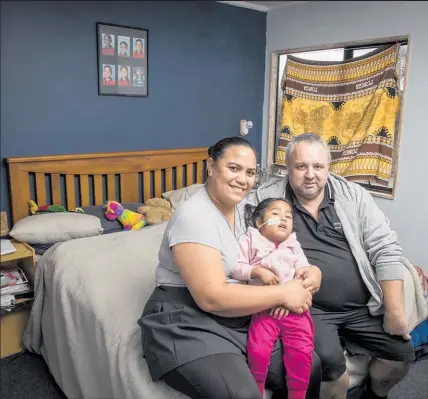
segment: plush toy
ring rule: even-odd
[[[144,205],[139,207],[137,210],[138,213],[144,215],[148,224],[150,225],[157,224],[167,221],[171,218],[172,212],[171,206],[170,202],[164,199],[160,198],[154,198],[146,201]]]
[[[28,203],[30,208],[30,212],[32,215],[37,214],[46,213],[50,213],[67,212],[66,208],[61,205],[43,205],[39,206],[32,200],[31,199]],[[81,213],[84,213],[83,209],[79,208],[74,208],[74,209],[69,212]]]
[[[105,215],[108,220],[118,220],[122,224],[125,231],[134,230],[138,230],[143,227],[147,225],[147,223],[144,216],[140,214],[124,208],[121,204],[115,201],[108,201],[106,208]]]

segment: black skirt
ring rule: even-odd
[[[246,346],[249,324],[252,316],[233,318],[219,317],[201,310],[195,302],[187,288],[181,287],[170,287],[162,286],[156,288],[145,306],[142,316],[138,321],[142,331],[142,342],[144,354],[153,381],[157,381],[165,374],[182,365],[194,360],[207,356],[222,353],[235,354],[242,357],[246,360]]]

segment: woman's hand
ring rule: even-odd
[[[273,308],[268,313],[273,317],[278,319],[283,317],[287,317],[291,310],[296,313],[302,313],[307,310],[308,310],[312,303],[312,294],[311,290],[306,288],[304,283],[308,284],[306,280],[309,276],[308,271],[299,269],[301,271],[299,275],[291,282],[286,283],[285,286],[287,286],[287,294],[292,296],[293,303],[287,302],[288,306],[277,306]],[[294,309],[290,308],[290,306],[294,306]],[[300,289],[296,288],[300,285]]]
[[[288,282],[279,286],[284,289],[284,304],[280,305],[292,312],[300,314],[308,310],[312,303],[312,295],[309,290],[304,288],[299,280],[292,280]]]
[[[301,281],[302,286],[311,292],[312,295],[316,294],[319,290],[321,284],[322,274],[320,270],[317,266],[305,266],[296,270],[294,278]]]
[[[253,267],[251,271],[251,279],[259,278],[264,284],[265,285],[277,285],[280,281],[278,277],[271,271],[265,268],[261,267]]]

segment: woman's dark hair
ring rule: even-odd
[[[245,139],[241,137],[237,136],[230,137],[224,138],[219,141],[208,149],[208,154],[215,162],[223,156],[225,151],[229,148],[235,146],[245,146],[251,149],[256,153],[254,147]]]
[[[245,207],[245,215],[244,215],[246,230],[248,227],[252,227],[257,228],[257,221],[263,221],[267,209],[271,203],[277,201],[281,201],[291,206],[287,200],[283,198],[268,198],[260,202],[257,206],[246,204]]]

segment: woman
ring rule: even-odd
[[[255,183],[256,154],[249,142],[239,136],[221,140],[209,149],[206,184],[175,211],[166,229],[159,253],[159,265],[156,271],[156,288],[146,305],[139,323],[142,328],[144,354],[153,380],[163,379],[168,385],[192,398],[245,399],[260,399],[260,393],[246,362],[246,342],[249,323],[252,314],[279,306],[283,306],[293,312],[302,313],[311,305],[311,293],[297,280],[274,286],[250,286],[231,279],[229,275],[234,270],[238,260],[238,242],[235,233],[239,216],[235,209]],[[271,359],[266,387],[282,394],[285,390],[285,374],[280,343],[277,343]],[[319,359],[314,354],[312,379],[307,398],[317,398],[320,384],[320,370]],[[309,268],[308,275],[314,288],[319,287],[320,273],[316,267]]]

